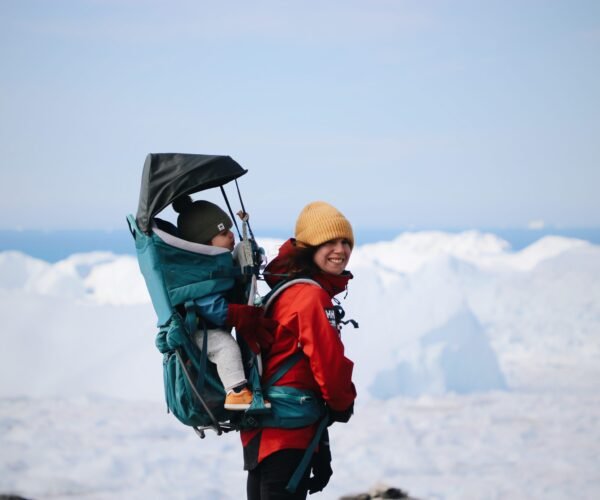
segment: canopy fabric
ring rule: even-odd
[[[142,178],[136,221],[140,230],[149,235],[152,218],[180,196],[194,193],[223,185],[245,174],[247,170],[242,168],[238,163],[228,156],[170,153],[160,153],[156,154],[148,154],[145,161]]]

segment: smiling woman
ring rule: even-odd
[[[289,239],[281,247],[278,255],[267,267],[264,274],[270,288],[283,290],[269,310],[270,317],[277,322],[272,345],[268,351],[263,353],[263,378],[267,380],[283,366],[296,359],[291,368],[275,384],[311,391],[327,409],[327,423],[347,422],[352,414],[356,392],[352,380],[353,362],[346,358],[340,334],[341,307],[333,304],[334,296],[344,291],[352,276],[346,269],[354,244],[354,235],[349,221],[334,207],[324,202],[312,202],[304,208],[297,219],[294,238]],[[332,473],[328,433],[315,424],[297,429],[271,428],[242,430],[245,468],[249,471],[247,489],[249,500],[288,499],[304,500],[307,494],[324,489]],[[319,438],[318,451],[314,454],[309,450]],[[301,469],[306,457],[310,460],[310,467]],[[294,476],[299,480],[297,487],[292,487]]]

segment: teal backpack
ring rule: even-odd
[[[224,409],[225,391],[214,364],[207,357],[208,334],[203,336],[204,345],[198,346],[192,339],[196,328],[207,328],[195,305],[194,299],[236,288],[241,302],[269,307],[281,291],[297,281],[284,283],[261,300],[257,298],[256,287],[264,255],[256,243],[247,217],[243,218],[242,233],[239,229],[223,186],[234,179],[243,213],[246,213],[236,179],[247,172],[229,156],[169,154],[148,154],[144,166],[137,216],[129,215],[126,219],[135,242],[138,262],[157,316],[156,346],[163,355],[164,390],[167,408],[180,422],[191,427],[203,439],[206,429],[212,429],[219,435],[228,431],[260,427],[298,428],[320,422],[316,434],[288,488],[293,491],[309,463],[328,420],[326,407],[320,395],[290,387],[274,385],[303,355],[300,351],[289,359],[270,380],[261,381],[259,370],[260,359],[248,348],[243,339],[238,338],[247,379],[254,396],[251,407],[243,413]],[[220,188],[238,233],[241,249],[238,253],[239,264],[235,264],[231,252],[213,247],[194,244],[179,238],[174,225],[156,216],[178,197],[216,187]],[[265,407],[264,398],[271,402],[271,409]]]

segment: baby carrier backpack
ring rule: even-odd
[[[137,215],[128,215],[127,221],[134,240],[139,266],[146,283],[157,318],[156,346],[163,355],[164,384],[167,407],[181,422],[194,428],[200,436],[204,438],[204,429],[212,427],[218,434],[233,428],[229,422],[234,413],[223,408],[225,392],[216,370],[216,366],[208,360],[206,345],[208,335],[204,335],[204,344],[201,348],[194,343],[192,336],[197,328],[203,328],[204,322],[197,314],[194,300],[208,295],[231,290],[234,284],[245,301],[254,301],[258,270],[262,260],[261,251],[255,243],[247,218],[243,222],[243,236],[241,235],[223,186],[248,172],[228,156],[169,154],[148,154],[144,164]],[[220,187],[240,238],[239,265],[234,263],[232,253],[225,249],[192,243],[180,238],[174,225],[156,216],[160,212],[180,196],[192,194],[215,187]],[[247,354],[243,358],[254,365],[248,368],[250,386],[258,385],[252,411],[265,410],[255,360]],[[240,341],[243,352],[248,348]]]
[[[134,239],[139,266],[146,283],[157,318],[156,346],[163,355],[164,390],[167,408],[182,423],[193,428],[202,439],[207,428],[219,434],[244,428],[267,427],[297,428],[320,422],[315,436],[289,486],[293,491],[309,462],[328,421],[326,406],[319,395],[293,388],[273,385],[304,355],[299,352],[285,363],[270,380],[260,382],[259,359],[238,335],[238,339],[248,383],[254,395],[250,408],[243,413],[224,409],[225,391],[215,366],[207,357],[208,334],[203,336],[203,346],[198,346],[192,339],[197,328],[206,328],[202,317],[198,314],[194,300],[208,295],[230,290],[234,284],[243,303],[268,307],[285,288],[294,284],[294,280],[286,282],[261,300],[257,295],[256,284],[262,268],[265,253],[256,245],[236,179],[247,172],[229,156],[163,153],[147,155],[144,165],[137,214],[126,216],[130,231]],[[180,196],[192,194],[212,188],[220,188],[239,236],[238,264],[234,262],[232,253],[225,249],[192,243],[180,238],[174,225],[156,216]],[[231,180],[235,182],[243,215],[241,234],[224,188]],[[264,398],[271,402],[271,410],[265,407]]]

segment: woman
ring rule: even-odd
[[[277,257],[270,263],[265,272],[268,284],[273,288],[279,281],[297,277],[310,278],[319,284],[298,283],[286,288],[278,297],[269,311],[270,317],[278,323],[271,346],[263,355],[263,380],[269,379],[284,362],[300,350],[305,354],[275,384],[311,390],[321,395],[329,409],[330,421],[347,422],[352,413],[356,393],[352,378],[353,363],[344,356],[344,349],[337,326],[332,297],[345,290],[352,275],[345,269],[353,249],[354,239],[351,224],[337,209],[324,202],[312,202],[304,208],[297,219],[294,239],[287,240],[280,249]],[[322,491],[332,473],[327,439],[322,439],[319,448],[312,461],[312,474],[309,466],[294,494],[286,492],[286,485],[295,471],[316,431],[317,424],[296,429],[266,428],[242,431],[245,468],[248,472],[247,492],[249,500],[305,499],[308,492]]]

